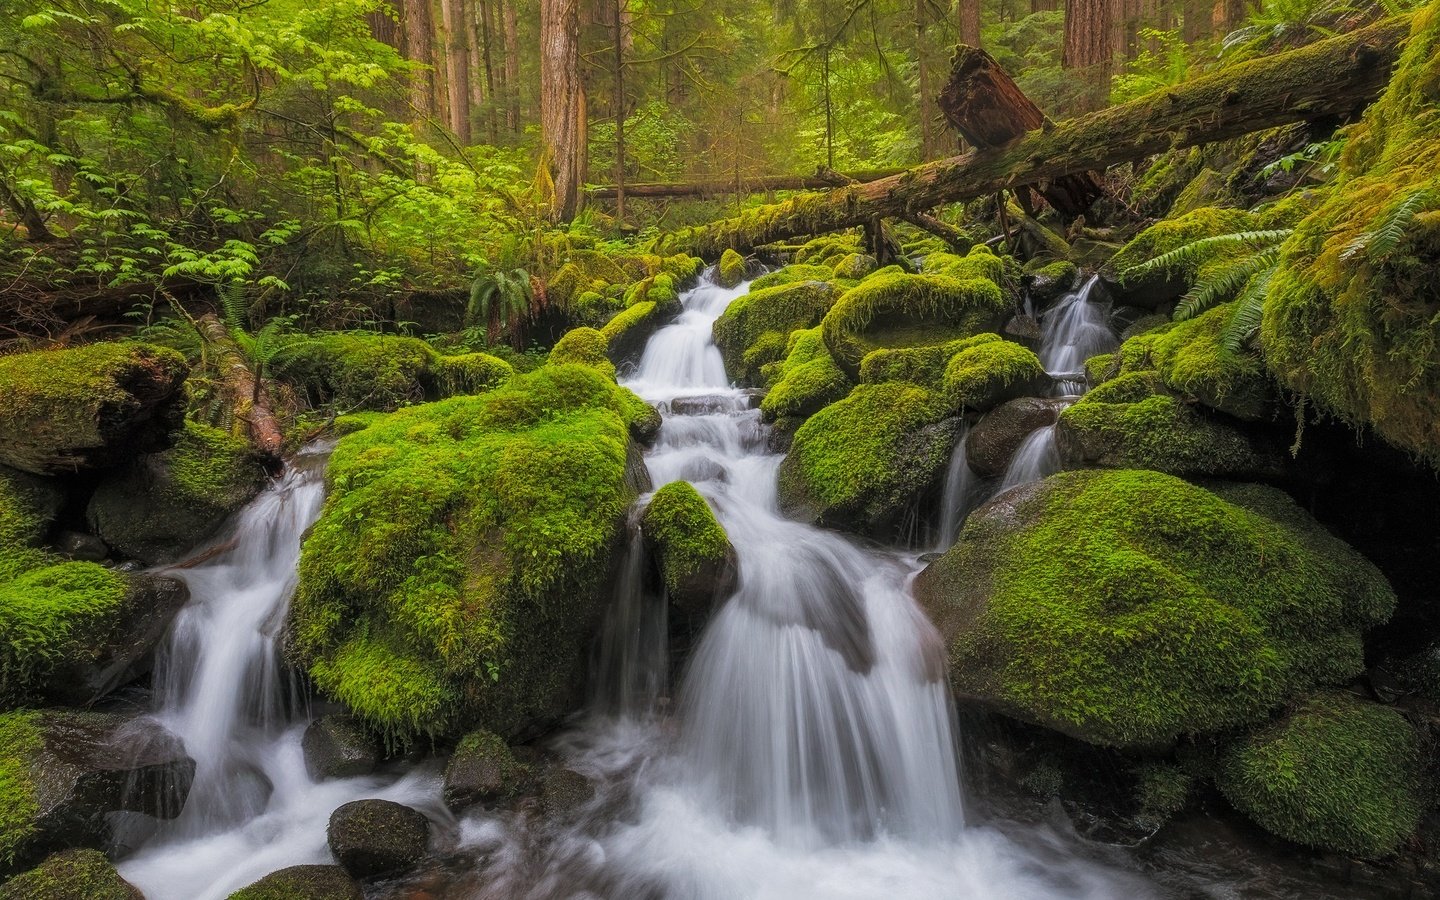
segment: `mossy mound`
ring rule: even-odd
[[[1160,256],[1201,239],[1257,229],[1256,217],[1244,210],[1205,207],[1171,219],[1165,219],[1142,231],[1109,260],[1100,270],[1101,279],[1118,303],[1153,309],[1162,304],[1176,300],[1200,277],[1205,265],[1236,251],[1217,248],[1209,254],[1194,254],[1171,268],[1152,270],[1143,274],[1133,272],[1137,267]]]
[[[786,354],[789,336],[793,331],[816,327],[835,303],[840,292],[827,281],[797,281],[753,291],[732,301],[713,326],[713,336],[731,377],[757,384],[762,380],[762,366],[780,361]]]
[[[999,285],[1005,283],[1011,274],[1012,261],[995,254],[988,246],[981,244],[976,246],[963,256],[948,252],[931,253],[926,256],[921,267],[922,274],[941,275],[964,281],[976,278],[986,279]]]
[[[853,253],[846,256],[836,263],[833,270],[836,278],[854,281],[859,281],[876,271],[879,267],[877,260],[871,255],[859,253]]]
[[[641,522],[647,545],[659,560],[663,581],[672,601],[688,612],[702,614],[708,611],[711,605],[733,589],[737,564],[736,554],[723,527],[706,501],[693,486],[686,482],[670,482],[657,490],[645,509]]]
[[[53,854],[39,866],[0,885],[0,900],[144,900],[143,893],[122,878],[104,854],[97,850],[75,849]]]
[[[1261,338],[1267,364],[1285,386],[1306,395],[1328,411],[1354,423],[1369,423],[1383,439],[1440,466],[1440,347],[1435,314],[1440,303],[1440,183],[1440,119],[1434,112],[1440,101],[1440,4],[1433,3],[1416,15],[1411,36],[1385,94],[1350,133],[1338,182],[1281,248],[1280,261],[1266,296]]]
[[[467,734],[457,745],[445,767],[443,796],[447,807],[457,812],[474,805],[491,803],[516,797],[530,787],[533,774],[529,767],[519,762],[504,740],[491,732],[479,730]]]
[[[466,354],[455,357],[443,357],[424,341],[414,338],[363,331],[319,333],[297,336],[283,347],[273,365],[276,376],[299,387],[314,406],[331,405],[343,411],[366,410],[392,410],[404,405],[491,389],[508,379],[514,370],[502,360],[485,354]]]
[[[885,533],[894,529],[914,506],[920,494],[934,486],[943,473],[953,446],[956,420],[945,420],[945,405],[935,393],[906,381],[857,386],[847,397],[820,410],[797,430],[791,451],[780,467],[779,486],[781,507],[789,514],[807,521],[852,527],[874,533]]]
[[[116,551],[154,566],[175,560],[212,533],[259,492],[265,481],[265,471],[248,443],[222,430],[187,421],[172,449],[139,458],[100,483],[86,511],[91,527]]]
[[[1249,487],[1232,501],[1171,476],[1147,471],[1068,472],[1006,492],[970,516],[957,545],[918,576],[915,592],[948,643],[952,682],[958,695],[981,699],[1010,714],[1096,744],[1132,747],[1163,745],[1185,734],[1213,732],[1263,721],[1274,707],[1317,685],[1342,683],[1364,670],[1362,631],[1388,619],[1396,599],[1375,566],[1318,526],[1286,496],[1269,488]]]
[[[457,733],[480,725],[505,735],[528,721],[564,713],[580,677],[583,643],[603,601],[606,576],[627,509],[639,492],[628,429],[652,409],[592,367],[570,364],[545,366],[489,393],[405,409],[339,441],[329,465],[327,504],[303,545],[299,584],[290,614],[289,650],[319,686],[394,742]]]
[[[599,330],[607,343],[607,353],[610,359],[619,362],[638,355],[648,340],[677,309],[663,308],[654,300],[643,300],[624,309],[609,319]]]
[[[721,286],[727,288],[734,288],[743,282],[746,274],[746,263],[744,257],[732,249],[726,249],[718,262],[716,272],[716,282]]]
[[[1414,832],[1427,805],[1419,735],[1399,712],[1333,691],[1309,697],[1275,723],[1239,740],[1226,751],[1216,774],[1216,785],[1236,807],[1274,834],[1305,845],[1366,857],[1384,856],[1397,850]]]
[[[566,252],[564,265],[558,268],[546,283],[546,295],[551,304],[561,308],[574,305],[584,294],[591,293],[603,297],[615,293],[623,296],[626,287],[660,275],[667,276],[675,289],[697,276],[704,265],[703,260],[683,254],[664,256],[648,253],[610,253],[588,249],[572,249]]]
[[[861,362],[868,353],[878,348],[935,345],[997,329],[1009,307],[996,283],[983,277],[960,279],[947,275],[913,275],[882,270],[844,293],[824,317],[821,324],[824,340],[841,369],[852,378],[859,378]]]
[[[55,474],[116,465],[135,455],[167,448],[181,424],[187,400],[183,387],[189,369],[182,355],[172,350],[136,343],[98,343],[70,349],[44,350],[0,357],[0,464],[36,474]]]
[[[797,250],[793,259],[794,263],[803,265],[808,264],[823,265],[833,270],[836,264],[850,255],[864,252],[860,236],[855,231],[820,236],[809,241]]]
[[[750,285],[751,292],[759,291],[767,288],[807,281],[816,281],[827,282],[836,280],[834,269],[821,265],[796,264],[784,267],[757,277]]]
[[[339,865],[300,865],[279,870],[230,895],[229,900],[363,900],[363,892],[359,884]]]
[[[994,333],[983,333],[976,336],[928,346],[880,349],[871,352],[861,361],[860,382],[866,384],[905,381],[924,386],[940,394],[949,410],[957,413],[965,408],[982,412],[1016,397],[1042,393],[1052,381],[1033,352]]]
[[[1039,265],[1027,270],[1023,280],[1035,309],[1045,309],[1065,294],[1079,286],[1081,273],[1078,266],[1066,260],[1056,260]]]
[[[773,381],[773,385],[761,401],[762,418],[771,423],[782,419],[800,421],[845,396],[852,386],[850,381],[834,362],[817,327],[791,332],[787,353],[782,363],[766,369],[767,381]]]
[[[593,367],[611,377],[615,375],[615,367],[609,356],[609,340],[601,331],[586,327],[569,330],[551,349],[548,360],[552,364],[577,364]]]
[[[1274,478],[1286,474],[1284,450],[1264,433],[1253,434],[1205,415],[1165,389],[1156,373],[1143,371],[1121,376],[1103,384],[1060,413],[1056,429],[1056,445],[1067,467],[1142,468],[1179,475],[1237,478]]]
[[[39,712],[18,711],[0,714],[0,800],[0,863],[11,865],[35,831],[35,820],[39,812],[30,766],[32,757],[43,749],[44,743],[38,724]]]

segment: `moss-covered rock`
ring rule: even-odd
[[[1128,243],[1100,269],[1101,279],[1117,302],[1151,309],[1178,299],[1196,280],[1205,264],[1229,251],[1217,247],[1211,254],[1197,254],[1172,267],[1157,269],[1141,274],[1134,271],[1138,266],[1203,238],[1251,230],[1258,227],[1254,216],[1242,210],[1205,207],[1175,218],[1162,220],[1143,231]]]
[[[930,390],[902,381],[856,387],[845,399],[825,407],[805,422],[795,434],[793,445],[779,472],[780,505],[787,513],[804,520],[885,533],[894,529],[923,492],[934,487],[943,473],[953,447],[957,419],[946,419],[945,404]]]
[[[726,288],[734,288],[743,282],[746,274],[746,263],[744,257],[732,249],[726,249],[722,255],[717,265],[716,280],[719,285]]]
[[[1022,281],[1036,310],[1045,309],[1065,294],[1077,288],[1080,280],[1080,270],[1074,263],[1067,260],[1055,260],[1043,264],[1027,272]]]
[[[1019,344],[986,333],[961,344],[946,364],[941,390],[950,409],[957,410],[964,408],[983,412],[1011,399],[1044,393],[1052,381],[1038,358],[1033,352]]]
[[[1240,740],[1226,750],[1216,773],[1216,785],[1235,806],[1274,834],[1305,845],[1368,857],[1382,856],[1396,851],[1414,832],[1427,805],[1419,735],[1399,712],[1342,693],[1329,691],[1305,699],[1280,720]]]
[[[466,354],[444,358],[423,339],[364,331],[299,334],[282,347],[273,365],[276,376],[297,386],[315,406],[332,405],[345,412],[360,410],[392,410],[404,405],[492,389],[507,380],[513,371],[507,362],[486,354]]]
[[[964,281],[978,278],[988,280],[998,285],[1004,283],[1012,274],[1013,261],[995,254],[988,246],[979,243],[963,256],[948,252],[928,253],[922,265],[922,274],[941,275]]]
[[[515,373],[510,363],[493,355],[480,352],[452,355],[438,355],[431,363],[431,370],[439,395],[443,397],[482,393],[494,389],[509,380]]]
[[[810,281],[830,282],[836,280],[835,272],[831,267],[820,265],[796,264],[784,267],[757,277],[750,285],[751,292],[787,284]]]
[[[637,356],[651,336],[661,327],[674,311],[662,309],[654,300],[643,300],[628,307],[609,319],[599,331],[607,343],[607,353],[612,361],[621,362]]]
[[[731,377],[757,384],[762,381],[762,368],[783,358],[787,352],[789,335],[796,330],[816,327],[835,303],[840,292],[828,281],[796,281],[756,290],[732,301],[713,326],[713,336]]]
[[[647,505],[641,523],[647,545],[659,560],[663,581],[671,601],[690,615],[704,617],[713,605],[733,591],[738,576],[738,557],[724,529],[705,500],[693,486],[678,480],[658,489]]]
[[[339,865],[301,865],[290,867],[271,873],[258,881],[231,894],[228,900],[363,900],[363,892],[359,884]]]
[[[606,575],[629,506],[642,488],[629,428],[655,411],[592,367],[571,364],[545,366],[489,393],[402,410],[339,442],[329,463],[327,504],[303,545],[299,585],[290,613],[289,650],[323,691],[342,702],[392,741],[459,733],[481,725],[502,734],[566,711],[581,679],[583,647],[604,600]]]
[[[121,877],[103,853],[89,849],[75,849],[52,854],[39,866],[0,885],[0,900],[144,900],[143,894]]]
[[[877,260],[871,255],[859,253],[853,253],[844,257],[836,263],[833,270],[837,278],[855,281],[861,280],[876,271],[879,267]]]
[[[1274,707],[1317,685],[1341,683],[1363,670],[1363,630],[1388,619],[1396,599],[1376,567],[1326,532],[1282,494],[1269,488],[1248,487],[1235,503],[1172,476],[1142,471],[1064,473],[1006,492],[971,515],[957,545],[918,576],[915,592],[948,643],[953,686],[959,695],[981,699],[1005,712],[1096,744],[1131,747],[1167,744],[1181,735],[1218,731],[1263,721]]]
[[[183,357],[173,350],[135,343],[98,343],[70,349],[48,350],[0,356],[0,464],[39,475],[113,466],[139,454],[168,448],[182,421],[187,400],[183,386],[189,370]]]
[[[810,240],[796,251],[793,261],[797,264],[822,264],[832,269],[837,262],[853,254],[864,252],[861,239],[858,233],[853,231],[824,235]]]
[[[429,822],[423,814],[402,804],[382,799],[363,799],[344,804],[333,812],[327,826],[327,842],[338,864],[353,877],[363,879],[394,875],[412,869],[425,854],[429,843]]]
[[[834,362],[817,327],[791,332],[786,357],[776,368],[766,370],[774,384],[761,401],[762,418],[771,423],[783,419],[798,422],[845,396],[852,386],[850,381]]]
[[[87,517],[92,528],[112,549],[153,566],[174,561],[211,534],[259,492],[265,482],[265,471],[247,442],[222,430],[187,421],[172,449],[140,457],[102,481],[88,505]]]
[[[445,768],[443,794],[446,805],[457,813],[476,804],[489,804],[515,797],[530,787],[533,775],[529,767],[519,762],[504,740],[491,732],[479,730],[465,736],[450,756]]]
[[[995,282],[979,277],[960,279],[947,275],[917,275],[880,271],[843,294],[825,316],[821,324],[823,338],[840,368],[853,378],[859,378],[861,362],[868,353],[878,348],[936,345],[998,329],[1010,307]]]
[[[550,351],[548,361],[552,364],[576,364],[589,366],[603,372],[612,378],[615,373],[615,367],[609,356],[609,340],[600,330],[586,327],[579,327],[566,332]]]

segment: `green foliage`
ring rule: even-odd
[[[523,350],[526,325],[544,310],[545,293],[535,293],[530,275],[526,270],[519,268],[507,271],[485,267],[473,278],[465,319],[467,325],[484,324],[489,343],[497,343],[503,334],[508,334],[515,350]]]
[[[667,589],[673,594],[679,594],[698,577],[724,564],[730,551],[728,536],[703,497],[688,482],[676,481],[665,485],[656,492],[646,507],[640,526],[659,553],[662,573]]]
[[[1125,71],[1113,76],[1110,97],[1112,103],[1124,103],[1163,88],[1182,83],[1189,73],[1191,64],[1189,47],[1181,38],[1179,32],[1146,27],[1141,28],[1138,37],[1144,44],[1138,54],[1124,63]]]
[[[1399,849],[1415,830],[1426,805],[1419,735],[1399,712],[1340,693],[1321,693],[1303,700],[1281,720],[1237,741],[1224,755],[1215,782],[1233,804],[1271,832],[1301,844],[1367,857],[1385,856]]]
[[[1314,523],[1286,496],[1270,488],[1248,487],[1219,496],[1171,476],[1145,471],[1063,472],[1017,492],[1011,504],[996,513],[971,516],[957,545],[922,575],[917,591],[950,640],[951,675],[958,693],[988,698],[1014,713],[1099,745],[1138,746],[1165,744],[1181,735],[1205,733],[1261,722],[1274,707],[1315,685],[1342,683],[1364,669],[1362,631],[1389,618],[1396,598],[1374,566]]]
[[[0,860],[8,864],[13,862],[26,841],[35,832],[35,820],[39,812],[31,771],[31,757],[43,748],[43,740],[37,727],[38,713],[21,710],[0,713],[0,799]]]
[[[1138,810],[1136,817],[1140,823],[1152,827],[1158,827],[1170,818],[1184,809],[1194,788],[1194,776],[1176,764],[1153,762],[1140,765],[1136,773],[1135,799]]]

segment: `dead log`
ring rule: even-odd
[[[975,241],[959,229],[925,212],[916,211],[903,213],[900,217],[910,224],[942,239],[956,252],[962,254],[967,253],[974,245]]]
[[[1351,118],[1374,100],[1385,87],[1412,19],[1408,14],[1294,50],[1241,63],[1127,103],[1031,132],[1003,147],[975,151],[915,167],[895,176],[821,193],[803,194],[775,204],[753,208],[736,217],[663,235],[651,243],[658,252],[681,252],[715,260],[728,247],[744,253],[767,244],[859,226],[876,217],[895,217],[1021,185],[1043,184],[1068,175],[1098,170],[1172,149],[1224,140],[1294,122]]]
[[[210,345],[215,354],[224,390],[236,418],[246,423],[252,443],[271,469],[280,468],[283,434],[276,419],[268,392],[261,376],[252,369],[250,363],[226,327],[212,312],[196,319],[196,326],[205,342]]]
[[[938,99],[938,105],[948,122],[973,146],[981,150],[1002,147],[1032,131],[1051,125],[1043,112],[1019,87],[1004,69],[985,50],[959,44],[952,57],[951,74]],[[1048,203],[1067,220],[1083,214],[1104,192],[1099,180],[1092,172],[1083,172],[1052,179],[1035,186]],[[1028,192],[1023,185],[1019,191],[1023,207]]]
[[[674,182],[627,183],[624,188],[626,198],[667,198],[724,196],[739,193],[751,194],[779,190],[819,190],[853,182],[871,181],[906,171],[902,169],[887,169],[863,171],[843,174],[822,169],[811,175],[772,175],[735,179],[716,178]],[[615,199],[618,190],[613,184],[589,187],[586,192],[589,198],[598,200]]]

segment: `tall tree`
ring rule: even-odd
[[[957,0],[957,22],[959,43],[981,48],[980,0]],[[1034,3],[1031,10],[1034,11]]]
[[[614,0],[612,31],[612,86],[613,94],[612,101],[615,129],[615,154],[614,175],[616,190],[616,221],[623,225],[625,214],[625,120],[627,115],[624,72],[625,66],[625,33],[628,13],[626,0]]]
[[[520,87],[520,65],[518,31],[518,14],[515,0],[501,0],[503,13],[504,60],[504,74],[507,128],[513,134],[519,134],[521,129]]]
[[[553,186],[551,217],[562,222],[571,219],[580,209],[587,166],[587,115],[585,87],[581,72],[579,0],[540,0],[540,120],[545,164]]]
[[[1115,43],[1118,0],[1066,0],[1062,58],[1062,68],[1078,73],[1086,87],[1080,98],[1081,111],[1097,109],[1106,103],[1116,47]]]
[[[439,100],[441,92],[435,62],[435,30],[430,0],[403,0],[404,56],[423,67],[412,76],[411,101],[417,115],[424,117],[436,117],[441,111]]]
[[[445,68],[447,73],[449,124],[463,146],[472,143],[471,115],[471,84],[469,32],[466,0],[442,0],[442,19],[446,36]]]

